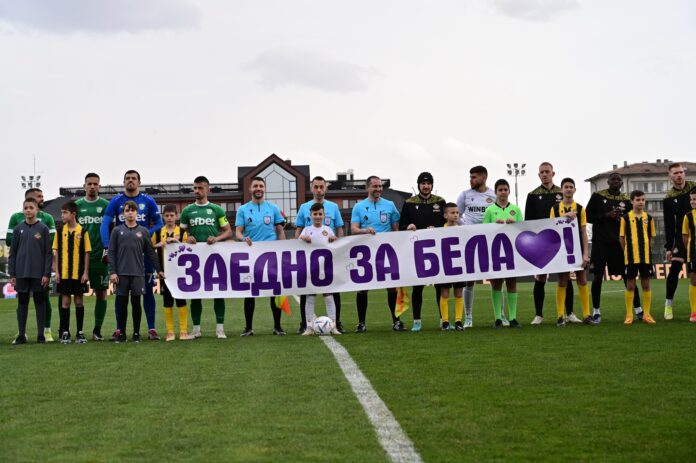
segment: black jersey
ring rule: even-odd
[[[549,212],[554,206],[562,201],[562,189],[554,184],[549,190],[542,185],[529,193],[527,197],[524,214],[525,220],[533,220],[545,218],[549,218]]]
[[[430,227],[442,227],[446,221],[444,216],[445,200],[439,196],[433,195],[424,200],[420,195],[416,195],[405,201],[401,211],[399,226],[399,230],[406,230],[409,224],[414,224],[417,229],[424,229]]]
[[[586,213],[588,222],[593,224],[592,233],[593,242],[618,242],[621,217],[632,210],[632,205],[629,196],[621,192],[617,195],[612,194],[609,189],[606,189],[593,193],[586,207]],[[615,208],[619,209],[615,219],[609,218],[605,215]]]
[[[664,224],[665,232],[665,250],[672,250],[676,246],[683,245],[681,233],[681,229],[685,215],[691,210],[689,192],[696,187],[696,182],[692,181],[687,181],[683,189],[680,190],[674,187],[669,191],[663,201]]]

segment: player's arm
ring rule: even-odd
[[[458,221],[459,225],[463,225],[464,223],[463,217],[465,212],[465,208],[466,196],[464,191],[462,191],[457,198],[456,202],[460,215]]]
[[[626,220],[623,216],[620,222],[620,226],[619,237],[621,247],[624,251],[626,247],[625,230],[625,222]]]
[[[294,235],[295,239],[300,238],[303,230],[306,224],[305,225],[304,212],[305,206],[303,203],[298,211],[295,221],[295,227],[296,227]]]
[[[587,218],[590,223],[595,224],[600,222],[604,216],[601,205],[600,195],[595,193],[591,195],[591,196],[586,208]]]
[[[16,257],[18,250],[19,242],[21,238],[19,236],[16,240],[12,240],[10,247],[10,254],[8,258],[8,272],[10,275],[11,279],[15,280],[16,274]],[[15,283],[13,280],[12,285],[13,283],[13,287]]]
[[[224,241],[232,237],[232,231],[230,223],[226,223],[222,228],[221,226],[222,232],[215,237],[208,237],[208,244],[213,244],[217,242]]]
[[[83,238],[85,240],[84,267],[84,271],[80,281],[84,284],[88,282],[89,278],[90,258],[92,250],[91,248],[91,244],[88,233],[84,233]]]
[[[51,243],[56,233],[56,228],[55,221],[52,215],[48,214],[45,214],[48,216],[45,223],[49,229],[49,239],[50,239],[49,243]]]
[[[44,264],[43,268],[44,272],[41,280],[41,284],[44,288],[49,284],[52,271],[53,263],[53,254],[52,247],[50,239],[50,233],[48,229],[44,229],[42,233],[44,242]]]
[[[53,251],[52,262],[52,268],[55,275],[55,280],[56,284],[60,283],[59,260],[59,256],[57,251],[58,247],[58,242],[59,236],[54,236],[52,247]]]
[[[674,246],[675,222],[675,213],[672,209],[673,202],[669,201],[667,197],[663,201],[663,206],[665,237],[665,248],[668,254],[668,261],[671,257],[671,251]]]
[[[155,270],[162,278],[164,277],[157,254],[150,240],[147,236],[143,236],[142,240],[144,253],[151,265]]]
[[[279,223],[274,226],[277,240],[283,240],[285,239],[285,235],[283,225],[283,223]]]
[[[399,229],[400,213],[398,209],[396,208],[395,204],[392,203],[392,212],[390,216],[391,220],[391,230],[394,231],[398,231]]]
[[[690,233],[688,221],[688,215],[685,215],[682,225],[682,238],[685,248],[688,249],[689,239]]]
[[[103,245],[105,250],[108,250],[110,242],[110,235],[111,231],[110,228],[112,224],[117,213],[116,198],[115,198],[110,201],[105,210],[105,211],[100,228],[100,234]]]
[[[149,233],[151,234],[160,230],[164,225],[164,223],[158,206],[154,199],[150,197],[147,198],[149,199],[148,206],[149,210],[148,215],[150,219],[151,226],[149,229]]]
[[[343,219],[341,215],[340,208],[336,207],[335,211],[334,224],[334,225],[336,229],[336,237],[338,238],[343,237],[345,233],[344,228],[344,223]]]
[[[534,203],[532,194],[531,193],[527,195],[524,212],[525,217],[527,217],[527,220],[533,220],[536,218],[534,212]]]
[[[411,223],[409,213],[408,202],[404,202],[401,212],[399,223],[399,230],[414,230],[416,229],[415,225]]]
[[[583,267],[588,263],[589,263],[588,240],[586,228],[584,225],[580,227],[581,233],[582,242],[583,262]]]
[[[19,224],[19,220],[17,220],[17,214],[13,214],[10,219],[10,221],[8,225],[8,230],[6,236],[6,245],[11,248],[11,247],[13,240],[13,236],[14,228]]]
[[[111,234],[107,251],[108,253],[108,269],[110,276],[110,280],[114,283],[118,283],[118,277],[116,276],[117,268],[117,261],[118,239],[119,241],[118,234],[115,227]]]

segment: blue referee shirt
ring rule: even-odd
[[[368,198],[358,203],[353,207],[351,219],[351,223],[358,223],[361,229],[371,227],[378,233],[388,232],[392,230],[392,224],[398,223],[400,218],[399,212],[393,202],[380,197],[376,203]]]
[[[324,224],[332,229],[337,236],[337,228],[345,226],[341,216],[339,208],[337,204],[328,200],[324,200],[323,202],[325,218],[324,219]],[[298,211],[295,224],[298,229],[300,229],[313,224],[310,208],[317,201],[311,200],[301,205]]]
[[[252,200],[239,208],[237,212],[235,223],[235,227],[241,226],[244,227],[242,236],[251,238],[252,241],[273,241],[277,239],[275,230],[275,226],[286,222],[282,216],[279,208],[273,203],[266,201],[260,204],[255,204]]]

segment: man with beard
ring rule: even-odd
[[[603,190],[593,193],[586,208],[587,220],[593,224],[592,233],[592,246],[590,268],[594,275],[591,287],[594,322],[601,323],[600,304],[602,283],[607,268],[609,275],[621,275],[626,285],[624,258],[624,254],[619,238],[621,217],[632,209],[631,201],[628,195],[621,192],[623,183],[621,175],[617,173],[611,173],[607,181],[608,189]],[[636,286],[633,303],[634,309],[640,320],[643,314],[640,305],[640,297]]]
[[[101,240],[107,254],[110,237],[110,225],[118,226],[125,223],[123,207],[126,202],[131,201],[135,202],[137,206],[137,213],[136,220],[137,224],[148,229],[150,235],[160,230],[163,226],[163,222],[158,205],[152,197],[140,191],[141,180],[138,172],[134,170],[128,170],[124,175],[124,192],[119,194],[112,198],[107,207],[100,228]],[[155,324],[155,309],[156,305],[153,290],[157,275],[154,268],[148,260],[144,258],[145,280],[144,308],[148,326],[148,340],[160,340]]]
[[[318,203],[324,205],[324,224],[332,229],[337,238],[344,236],[344,222],[341,216],[340,210],[337,204],[331,201],[325,199],[326,190],[328,185],[325,179],[321,176],[317,176],[312,179],[311,184],[313,199],[301,205],[297,213],[296,224],[295,239],[299,238],[304,228],[312,225],[311,208],[313,204]],[[341,306],[340,293],[332,293],[336,307],[336,328],[340,333],[344,333],[345,331],[340,320]],[[306,321],[305,307],[306,303],[306,295],[300,295],[301,321],[297,334],[301,334],[305,332],[307,326]]]
[[[423,172],[417,177],[418,194],[406,200],[401,211],[399,225],[399,229],[413,231],[427,228],[442,227],[445,222],[444,212],[446,203],[443,198],[432,194],[433,184],[433,176],[428,172]],[[411,331],[416,332],[421,331],[421,312],[424,286],[420,285],[412,288],[411,301],[414,321]],[[439,287],[435,285],[436,299],[439,304]],[[458,329],[463,329],[462,321],[459,321]],[[464,302],[460,298],[455,304]]]
[[[56,231],[55,220],[51,215],[42,210],[44,203],[44,196],[42,190],[38,188],[32,188],[25,191],[25,199],[32,198],[36,201],[39,210],[36,216],[38,222],[44,223],[49,229],[50,242],[52,242]],[[52,309],[50,301],[50,284],[45,287],[44,303],[45,301],[44,335],[46,342],[54,342],[51,332],[51,321]],[[11,216],[6,237],[6,245],[11,248],[14,228],[25,220],[24,212],[20,211]]]

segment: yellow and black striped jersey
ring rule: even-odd
[[[655,223],[652,217],[644,211],[639,217],[633,210],[622,216],[619,235],[625,239],[624,257],[626,265],[633,264],[651,264],[651,239],[656,236],[656,232]]]
[[[696,208],[685,215],[682,226],[682,235],[686,236],[688,237],[687,254],[687,262],[696,261]]]
[[[159,230],[153,233],[151,237],[151,241],[154,246],[161,242],[166,242],[166,238],[176,238],[178,241],[183,242],[187,241],[188,235],[186,231],[181,229],[178,225],[174,227],[174,231],[168,231],[166,225]],[[164,269],[164,247],[159,247],[155,249],[157,253],[161,268]]]
[[[68,279],[79,280],[84,272],[84,262],[85,254],[92,251],[91,244],[87,230],[78,223],[74,229],[70,231],[67,225],[63,226],[61,232],[56,234],[53,241],[53,249],[56,253],[57,261],[57,269],[61,279],[67,280]]]

